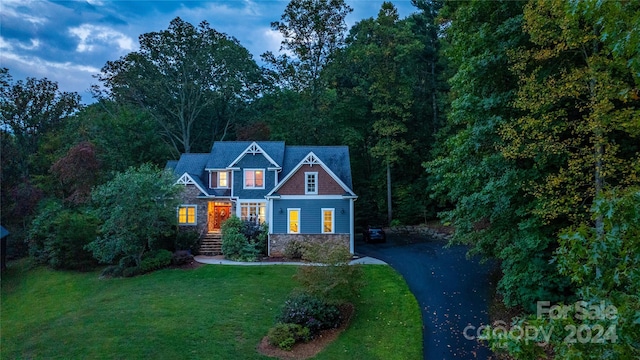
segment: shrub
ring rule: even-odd
[[[200,243],[200,234],[196,231],[192,230],[186,231],[178,230],[175,235],[174,248],[175,251],[179,251],[184,250],[189,251],[193,254],[196,254],[199,249]]]
[[[225,233],[223,233],[222,240],[222,253],[228,258],[234,260],[239,258],[243,253],[246,247],[249,246],[249,243],[244,235],[239,232],[235,229],[230,229]]]
[[[53,236],[49,238],[46,244],[46,249],[49,254],[49,265],[56,269],[68,269],[86,271],[94,268],[97,264],[91,253],[83,248],[97,236],[98,219],[90,214],[66,211],[59,214],[55,221],[55,225],[57,229],[57,233]]]
[[[101,275],[103,277],[121,277],[123,269],[118,265],[110,265],[112,266],[108,266],[102,270]]]
[[[362,269],[360,265],[348,265],[351,259],[351,255],[349,251],[345,246],[329,242],[323,243],[313,243],[305,244],[303,256],[304,259],[315,263],[323,264],[326,266],[303,266],[298,268],[295,278],[300,284],[304,291],[321,298],[331,303],[343,303],[355,300],[359,294],[360,289],[364,286]]]
[[[286,258],[293,259],[301,259],[303,255],[304,245],[304,243],[300,241],[296,240],[292,240],[286,244],[284,249],[283,254]]]
[[[55,269],[90,270],[96,266],[97,262],[89,251],[85,250],[85,246],[97,237],[98,219],[89,212],[81,212],[77,210],[65,209],[59,202],[50,201],[45,203],[32,223],[29,233],[29,247],[31,256],[39,263],[46,264]]]
[[[310,340],[310,329],[300,325],[291,323],[278,323],[268,331],[268,340],[271,345],[276,346],[284,350],[291,350],[294,344],[299,341],[306,342]]]
[[[134,267],[128,267],[123,269],[122,272],[122,276],[125,277],[133,277],[142,274],[140,267],[136,266],[132,266]]]
[[[253,221],[252,221],[244,220],[246,221],[242,221],[242,225],[240,229],[241,233],[250,241],[254,243],[261,230],[260,225]]]
[[[223,236],[228,233],[233,232],[238,233],[242,233],[243,225],[243,223],[241,219],[235,215],[233,215],[230,217],[222,223],[221,227],[221,231],[223,235]]]
[[[139,269],[141,273],[145,273],[153,271],[159,269],[163,268],[171,264],[173,255],[170,251],[163,249],[150,252],[144,255],[140,264]]]
[[[298,293],[292,295],[286,300],[281,312],[276,321],[283,323],[292,323],[308,328],[312,337],[315,337],[321,330],[339,327],[341,320],[341,315],[337,306],[330,304],[319,298],[307,293]]]
[[[222,253],[229,259],[237,261],[256,261],[261,252],[259,243],[250,241],[242,231],[248,231],[244,223],[235,215],[225,221],[222,225]],[[266,247],[266,239],[263,247]]]
[[[176,266],[178,266],[186,264],[192,261],[193,261],[193,256],[189,251],[183,250],[178,250],[180,251],[175,251],[172,256],[171,263]]]
[[[96,214],[102,221],[100,228],[100,236],[96,238],[86,246],[101,263],[112,263],[126,256],[134,256],[138,267],[145,252],[157,249],[157,240],[174,234],[176,222],[176,215],[175,210],[179,203],[179,194],[184,188],[175,184],[175,178],[171,172],[161,170],[152,165],[144,164],[137,168],[129,168],[126,172],[114,174],[110,181],[95,188],[92,192],[92,197]]]
[[[32,222],[28,233],[29,251],[29,255],[38,263],[44,264],[48,263],[49,255],[46,251],[46,243],[50,237],[57,233],[55,222],[56,215],[63,211],[63,207],[61,203],[57,201],[50,200],[42,202],[37,215]]]
[[[267,223],[263,223],[258,227],[258,232],[254,240],[255,244],[254,243],[256,250],[260,253],[258,254],[262,254],[266,255],[267,253],[268,231],[269,228]]]

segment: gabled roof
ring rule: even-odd
[[[255,150],[255,145],[262,153],[271,162],[274,167],[282,167],[285,146],[284,142],[278,141],[250,142],[252,141],[225,141],[223,142],[215,142],[206,165],[205,169],[210,170],[215,170],[224,169],[235,166],[238,161],[245,155]]]
[[[347,146],[287,146],[286,149],[282,173],[285,176],[289,175],[306,157],[311,152],[336,176],[351,190],[352,186],[351,170],[350,163],[349,150]]]
[[[285,153],[285,160],[282,173],[286,175],[273,190],[267,196],[276,193],[303,165],[308,164],[318,165],[322,167],[350,196],[356,196],[352,190],[352,183],[348,147],[344,146],[287,146]]]
[[[344,188],[346,193],[353,195],[349,150],[347,146],[285,146],[285,142],[273,141],[256,142],[244,141],[231,141],[229,142],[215,142],[210,153],[195,153],[183,154],[178,161],[172,160],[168,162],[165,168],[173,170],[176,175],[182,183],[195,184],[206,196],[229,196],[229,189],[223,190],[209,189],[205,183],[208,179],[208,171],[227,169],[233,167],[247,154],[261,154],[272,163],[273,167],[281,170],[280,183],[270,194],[275,192],[296,170],[309,161],[324,167],[327,172]]]
[[[203,184],[202,179],[208,179],[207,175],[204,170],[205,165],[209,158],[210,154],[202,153],[189,153],[187,154],[182,154],[180,159],[174,167],[174,173],[181,178],[178,180],[186,181],[185,174],[187,174],[192,182],[206,195],[208,195],[206,189],[208,187]],[[169,168],[169,162],[166,167]]]

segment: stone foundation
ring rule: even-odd
[[[269,241],[270,245],[269,250],[269,256],[279,257],[284,255],[284,250],[287,244],[292,241],[295,240],[303,242],[316,243],[320,243],[331,242],[337,245],[345,246],[348,250],[350,247],[350,238],[349,234],[269,234]]]

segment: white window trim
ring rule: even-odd
[[[253,204],[264,205],[265,209],[265,217],[263,222],[268,222],[269,216],[269,211],[268,202],[264,200],[258,199],[246,199],[248,200],[243,200],[238,202],[237,210],[236,214],[238,218],[242,218],[242,207],[245,206],[246,208],[247,204]]]
[[[290,234],[300,234],[301,232],[301,209],[299,208],[288,208],[287,211],[287,233]],[[292,232],[291,229],[290,215],[292,211],[298,211],[298,231],[296,232]]]
[[[176,210],[176,213],[179,227],[180,226],[197,226],[198,222],[198,216],[197,205],[193,204],[182,204],[184,205],[179,205]],[[189,222],[184,223],[180,223],[180,209],[183,208],[194,208],[194,222],[192,223],[187,223]],[[188,211],[187,213],[187,220],[188,218]]]
[[[217,174],[217,188],[222,188],[226,189],[229,188],[229,183],[230,179],[229,172],[225,171],[218,171]],[[220,175],[223,173],[227,174],[226,181],[227,181],[227,185],[225,186],[221,186],[220,183]]]
[[[335,232],[335,208],[322,208],[321,211],[321,233],[324,234],[334,234]],[[324,226],[324,215],[325,211],[330,211],[331,213],[331,230],[333,231],[327,232],[325,231]]]
[[[243,169],[243,189],[265,189],[266,174],[265,169],[255,168],[257,169],[246,168],[248,169]],[[260,187],[255,186],[251,187],[246,186],[246,172],[248,171],[254,171],[252,172],[261,171],[263,175],[263,177],[262,186]],[[255,183],[255,176],[254,178],[254,185]]]
[[[318,172],[305,172],[305,185],[304,183],[305,189],[305,195],[317,195],[318,193]],[[309,191],[308,188],[308,184],[309,178],[310,176],[314,177],[315,189],[315,191]]]

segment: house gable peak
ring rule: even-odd
[[[279,169],[281,168],[279,164],[265,151],[263,149],[257,142],[253,142],[226,167],[228,168],[232,168],[237,165],[242,158],[247,155],[257,155],[259,154],[263,156],[272,164],[274,168]]]
[[[308,165],[312,166],[314,165],[318,165],[322,164],[321,160],[312,152],[310,152],[301,163],[301,165]]]
[[[181,176],[180,176],[176,182],[176,184],[187,185],[193,185],[197,187],[203,194],[207,194],[207,192],[199,182],[195,180],[193,176],[192,177],[189,173],[185,173]]]
[[[345,192],[345,196],[355,196],[352,190],[323,162],[319,157],[315,155],[313,151],[310,151],[278,184],[267,196],[272,196],[277,193],[278,190],[293,177],[298,170],[305,165],[312,167],[313,165],[317,165],[323,168],[326,172]]]

